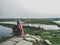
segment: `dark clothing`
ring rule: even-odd
[[[23,30],[22,25],[15,25],[13,28],[13,35],[16,36],[23,36],[24,34]]]
[[[19,36],[19,32],[18,27],[16,24],[13,28],[13,35],[15,36]]]

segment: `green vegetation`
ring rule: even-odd
[[[9,21],[15,21],[12,19],[0,19],[0,22]]]
[[[44,30],[33,28],[27,27],[22,28],[24,29],[25,34],[28,34],[26,33],[33,35],[38,35],[42,37],[44,41],[46,39],[47,39],[53,44],[60,44],[60,30]],[[24,20],[24,23],[28,23],[37,24],[47,24],[58,25],[60,28],[60,25],[57,24],[53,22],[46,20]],[[0,24],[1,25],[12,28],[14,25],[8,24]],[[2,39],[4,38],[0,39],[2,41],[6,41],[3,39],[8,39],[6,38]]]
[[[1,25],[3,26],[12,28],[14,25],[12,24],[0,24]]]
[[[0,38],[0,42],[6,41],[7,40],[11,38],[13,36],[9,37],[4,37]]]
[[[31,20],[29,21],[25,21],[25,23],[26,23],[37,24],[35,23],[40,24],[54,24],[50,22],[52,21],[44,20]]]
[[[24,28],[25,35],[27,33],[28,33],[32,35],[38,35],[42,37],[44,41],[46,39],[47,39],[53,44],[60,44],[60,31],[59,33],[60,30],[54,30],[56,31],[52,30],[43,30],[31,28]]]

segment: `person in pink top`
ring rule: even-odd
[[[23,27],[21,23],[18,21],[17,22],[17,26],[19,34],[20,37],[24,37]]]
[[[24,37],[24,33],[22,24],[18,21],[17,22],[17,26],[16,24],[13,28],[13,35],[16,36]]]

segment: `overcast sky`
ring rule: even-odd
[[[60,17],[60,0],[0,0],[0,18],[49,18],[50,17],[51,18]]]

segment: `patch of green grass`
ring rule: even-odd
[[[15,25],[12,24],[0,24],[0,25],[11,28]]]
[[[26,27],[28,28],[24,27],[23,29],[26,35],[27,33],[35,35],[40,35],[40,30],[39,30],[35,28],[30,28]]]
[[[45,39],[49,40],[52,44],[60,44],[60,38],[59,38],[52,36],[53,37],[44,36],[43,38],[45,41]]]
[[[4,37],[0,38],[0,42],[3,42],[11,38],[12,38],[12,36],[10,37]]]
[[[25,21],[25,23],[37,24],[54,24],[50,22],[52,21],[44,20],[32,20],[30,21]]]
[[[15,21],[12,19],[0,19],[0,22],[11,21]]]

